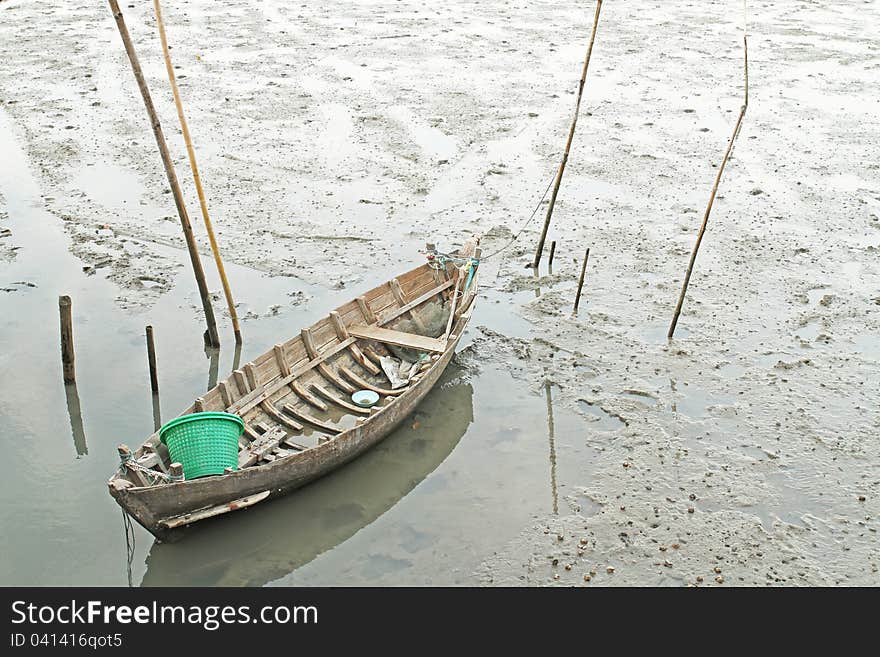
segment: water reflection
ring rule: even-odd
[[[239,369],[241,359],[242,347],[242,342],[236,342],[234,349],[233,361],[232,370],[234,371]]]
[[[219,348],[206,347],[205,350],[206,355],[209,360],[209,373],[207,390],[210,390],[217,385],[218,377],[220,352]],[[236,359],[240,354],[240,345],[236,345]]]
[[[154,430],[157,431],[161,428],[162,424],[161,417],[161,411],[160,406],[159,395],[153,392],[152,397],[152,407]]]
[[[550,452],[549,456],[550,460],[550,477],[553,513],[558,515],[558,498],[556,468],[556,460],[555,433],[553,414],[551,390],[551,383],[548,379],[545,383],[545,391],[547,411],[549,444]]]
[[[454,449],[474,419],[472,384],[460,378],[462,370],[453,363],[415,413],[381,443],[339,470],[286,497],[226,516],[202,522],[186,530],[179,540],[172,543],[155,542],[147,558],[147,570],[141,583],[145,586],[192,585],[262,585],[288,574],[346,540],[388,511],[438,467]]]
[[[67,406],[71,427],[74,445],[76,452],[78,458],[88,454],[87,444],[84,429],[79,398],[76,383],[65,384],[65,390]]]

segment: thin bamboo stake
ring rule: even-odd
[[[203,268],[182,194],[167,145],[149,90],[117,0],[108,0],[110,7],[121,37],[143,100],[149,118],[180,219],[203,307],[207,326],[205,341],[208,346],[219,347],[220,343],[213,310]]]
[[[731,137],[718,170],[704,215],[690,259],[680,294],[668,332],[667,336],[668,340],[673,337],[694,266],[699,248],[705,232],[710,214],[723,172],[728,160],[737,136],[738,136],[745,113],[748,106],[748,67],[747,38],[744,27],[743,41],[744,51],[744,78],[745,82],[744,101],[742,106]]]
[[[551,245],[550,252],[548,260],[548,267],[552,267],[552,265],[555,253],[556,247],[556,242],[555,240],[550,243],[552,244]]]
[[[218,273],[221,280],[231,319],[237,345],[242,342],[240,326],[231,290],[210,217],[193,146],[170,56],[159,0],[154,0],[154,7],[166,69],[185,143],[203,218]]]
[[[590,252],[591,251],[587,247],[580,274],[576,296],[574,302],[573,312],[577,313],[578,309],[585,277],[585,272]]]
[[[566,144],[564,153],[558,169],[548,207],[542,232],[531,267],[536,269],[539,265],[556,200],[572,143],[578,118],[581,101],[587,73],[598,25],[599,17],[602,4],[602,0],[597,0],[593,28],[579,84],[575,110]]]

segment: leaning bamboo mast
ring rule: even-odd
[[[710,214],[718,189],[723,172],[731,154],[734,143],[740,131],[744,116],[748,106],[748,55],[746,26],[745,21],[743,26],[744,84],[744,99],[730,139],[718,169],[703,218],[690,259],[674,313],[667,335],[668,339],[672,339],[676,328],[697,256],[708,222]]]
[[[108,0],[113,15],[129,59],[147,111],[180,219],[203,307],[207,325],[205,341],[208,346],[219,347],[220,343],[213,311],[202,265],[180,187],[153,102],[117,0]]]
[[[603,0],[597,0],[593,28],[584,63],[579,85],[575,110],[565,148],[563,156],[558,169],[548,207],[541,235],[531,267],[536,269],[540,262],[546,238],[566,164],[568,159],[577,123],[582,96],[594,42],[598,26],[599,16]]]
[[[182,104],[178,87],[170,56],[159,0],[153,0],[154,8],[166,69],[185,143],[204,222],[215,262],[223,287],[234,331],[236,343],[240,344],[242,340],[239,322],[228,279],[224,267],[208,210],[197,162]]]

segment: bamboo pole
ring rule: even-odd
[[[732,134],[715,178],[709,199],[691,256],[682,287],[667,335],[668,340],[673,337],[694,266],[700,245],[707,227],[709,217],[722,175],[731,153],[735,140],[739,133],[748,104],[748,67],[747,38],[744,27],[743,41],[744,51],[744,79],[745,83],[744,96],[744,101],[742,105]]]
[[[111,10],[119,31],[145,106],[163,163],[180,219],[203,307],[207,326],[205,341],[209,346],[218,347],[220,343],[213,310],[203,268],[182,194],[167,145],[149,90],[117,0],[108,0]]]
[[[575,296],[573,312],[577,313],[581,296],[582,289],[584,282],[585,276],[585,272],[588,260],[590,250],[591,249],[587,248],[585,254],[579,279],[576,297]]]
[[[597,0],[593,28],[579,84],[575,110],[565,148],[564,153],[557,172],[541,235],[531,267],[536,269],[539,265],[556,200],[574,136],[576,126],[587,73],[598,25],[599,17],[602,4],[602,0]]]
[[[556,247],[556,242],[555,240],[550,243],[552,244],[551,245],[550,252],[548,260],[548,267],[552,268],[552,265],[555,253]]]
[[[146,328],[146,337],[151,387],[152,392],[156,395],[159,391],[159,387],[158,383],[156,358],[154,340],[154,333],[152,325],[148,325]]]
[[[72,319],[72,315],[71,311],[72,307],[71,298],[65,295],[59,297],[60,329],[63,378],[65,383],[75,383],[76,378],[75,367],[75,355],[73,339]]]
[[[240,344],[242,340],[239,322],[230,286],[215,235],[210,217],[193,146],[170,56],[159,0],[154,0],[154,7],[166,69],[186,147],[203,219],[217,269],[223,288],[234,331],[236,343]]]

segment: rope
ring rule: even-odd
[[[149,468],[138,463],[131,457],[130,457],[120,465],[120,472],[124,473],[127,467],[141,471],[149,476],[153,477],[153,485],[159,481],[171,482],[176,480],[172,476]]]
[[[550,180],[540,199],[529,217],[514,237],[509,242],[499,249],[487,255],[481,257],[485,260],[499,254],[511,246],[522,234],[537,214],[537,213],[544,201],[556,177],[556,166],[554,166],[554,175]]]
[[[127,579],[129,587],[133,587],[132,568],[136,544],[135,532],[129,515],[125,509],[121,508],[126,543],[127,557]]]

